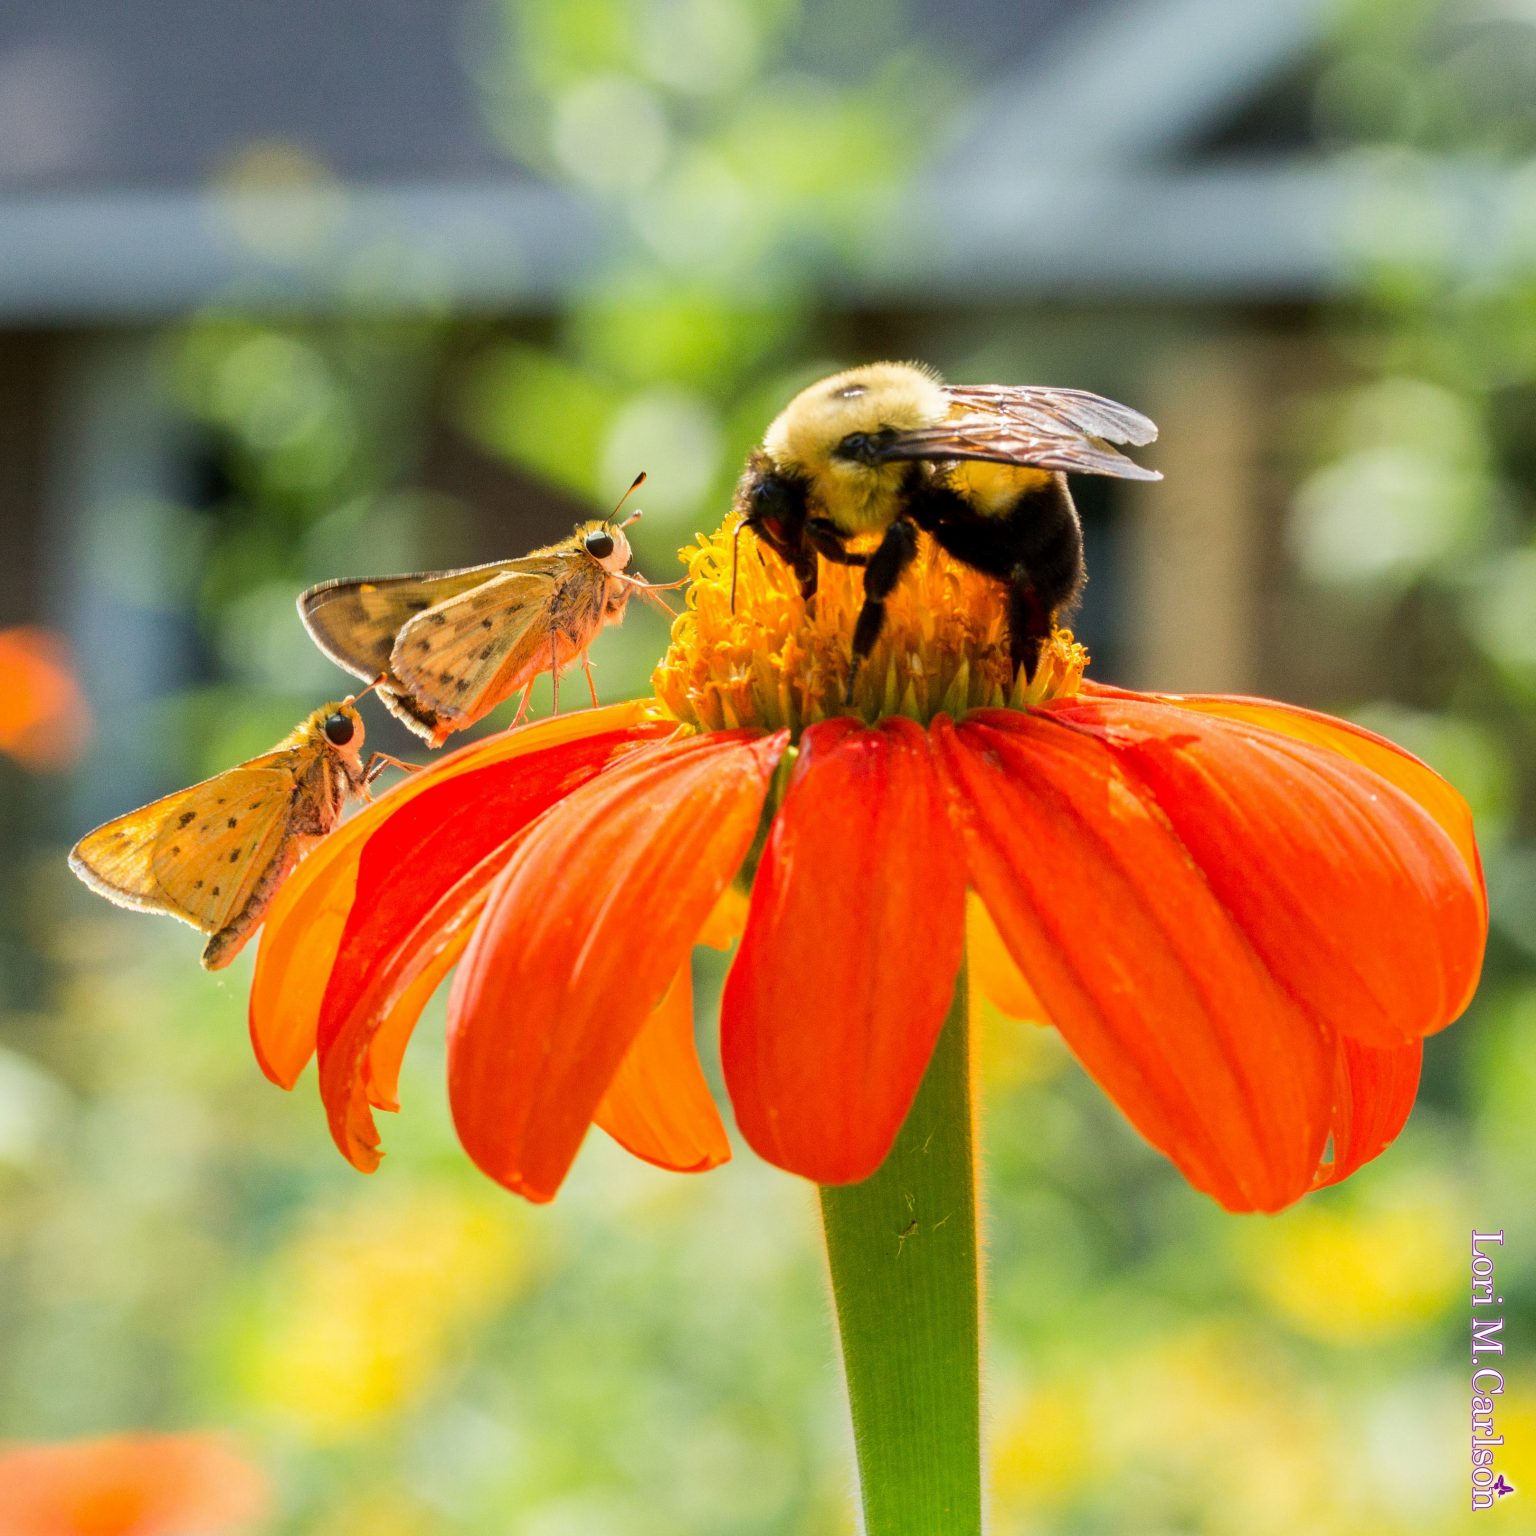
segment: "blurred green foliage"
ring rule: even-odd
[[[1340,56],[1322,91],[1331,121],[1361,144],[1351,152],[1371,168],[1374,193],[1359,209],[1362,280],[1357,301],[1339,323],[1340,342],[1358,381],[1311,403],[1306,427],[1324,459],[1298,492],[1292,530],[1297,564],[1332,604],[1333,622],[1356,627],[1389,697],[1361,705],[1359,717],[1419,752],[1456,782],[1473,804],[1492,898],[1493,937],[1475,1024],[1485,1024],[1530,995],[1536,951],[1536,499],[1536,186],[1536,122],[1529,113],[1529,85],[1536,80],[1536,28],[1513,14],[1472,28],[1454,6],[1357,4],[1348,15]],[[1447,1061],[1473,1049],[1475,1026],[1450,1037]],[[1471,206],[1484,222],[1458,228],[1472,186]],[[1404,232],[1426,238],[1405,250]]]
[[[1226,1218],[1140,1142],[1046,1032],[993,1018],[985,1026],[990,1424],[999,1533],[1021,1536],[1442,1536],[1464,1528],[1468,1229],[1476,1222],[1513,1230],[1501,1271],[1518,1361],[1536,1358],[1530,1311],[1536,1248],[1517,1220],[1536,1205],[1536,843],[1532,696],[1536,696],[1536,122],[1536,31],[1523,19],[1466,43],[1449,6],[1376,2],[1346,14],[1319,91],[1318,123],[1381,191],[1362,209],[1360,287],[1335,324],[1353,381],[1311,404],[1297,428],[1315,458],[1290,524],[1296,571],[1329,624],[1361,636],[1361,718],[1423,753],[1474,800],[1494,897],[1495,938],[1476,1014],[1431,1046],[1424,1100],[1397,1147],[1358,1178],[1271,1221]],[[54,850],[33,882],[57,980],[48,1006],[7,1015],[0,1050],[0,1436],[43,1437],[136,1426],[232,1426],[279,1482],[282,1535],[825,1536],[850,1532],[851,1461],[809,1190],[744,1156],[705,1179],[669,1177],[631,1161],[595,1134],[557,1205],[530,1211],[485,1183],[457,1150],[444,1103],[440,1010],[427,1014],[407,1062],[383,1171],[363,1181],[331,1151],[309,1080],[287,1098],[260,1080],[242,1040],[248,957],[218,980],[198,972],[185,931],[115,913],[75,889]],[[165,336],[165,376],[208,435],[217,472],[190,523],[210,681],[170,705],[209,772],[267,744],[340,680],[293,622],[294,590],[325,574],[446,564],[464,555],[470,512],[447,496],[419,493],[432,411],[507,466],[602,508],[642,465],[652,473],[640,564],[661,578],[670,546],[719,513],[742,451],[794,386],[840,359],[828,281],[857,262],[858,233],[885,217],[928,127],[965,86],[902,37],[896,5],[800,8],[786,0],[506,0],[473,54],[487,110],[510,157],[581,192],[608,233],[587,285],[560,312],[506,328],[440,317],[387,324],[347,303],[324,325],[209,311]],[[1524,198],[1497,249],[1448,224],[1434,157],[1445,155]],[[1536,1487],[1536,1367],[1517,1366],[1499,1412],[1511,1480]],[[656,647],[629,629],[605,676],[638,691]],[[701,1017],[712,1018],[718,963],[700,956]]]

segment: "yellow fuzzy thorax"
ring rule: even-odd
[[[852,701],[844,701],[853,631],[863,597],[863,571],[821,562],[819,591],[809,606],[784,562],[744,532],[738,541],[735,609],[731,605],[733,550],[738,524],[735,518],[680,552],[690,576],[685,612],[674,621],[670,646],[652,676],[659,713],[694,729],[787,728],[794,733],[823,718],[850,713],[869,721],[898,713],[924,723],[943,712],[955,717],[981,707],[1025,708],[1077,692],[1088,655],[1067,630],[1057,629],[1044,647],[1032,682],[1012,672],[1006,628],[1004,593],[999,583],[951,559],[923,534],[918,556],[887,601],[885,629],[859,672]]]
[[[847,434],[912,430],[937,424],[950,412],[950,403],[938,378],[920,365],[886,362],[852,368],[822,380],[800,392],[771,423],[763,438],[763,451],[780,472],[792,474],[811,483],[818,510],[847,535],[880,532],[891,523],[910,465],[903,463],[873,466],[841,459],[834,450]]]
[[[915,432],[967,411],[947,395],[939,377],[920,364],[885,362],[855,367],[822,380],[800,392],[771,423],[763,439],[763,452],[778,471],[806,481],[817,511],[847,536],[883,532],[899,514],[901,497],[914,465],[903,460],[876,465],[840,456],[838,446],[850,433]],[[1012,506],[1021,492],[1050,479],[1052,471],[1006,462],[961,461],[947,465],[942,476],[982,515],[994,515]]]
[[[780,468],[810,475],[824,466],[840,438],[851,432],[873,432],[885,428],[910,430],[942,422],[951,407],[939,378],[918,364],[879,363],[851,369],[817,382],[794,397],[768,428],[763,439],[764,450]]]

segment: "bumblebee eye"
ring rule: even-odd
[[[595,559],[604,560],[614,553],[615,543],[611,534],[603,532],[593,532],[585,536],[584,545],[587,552]]]
[[[322,728],[328,741],[338,747],[344,747],[352,741],[356,729],[354,721],[347,715],[341,712],[334,712],[325,719]]]
[[[890,444],[893,435],[887,428],[875,433],[852,433],[842,439],[834,451],[837,457],[868,465],[879,464],[882,451]]]

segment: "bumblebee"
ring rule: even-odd
[[[816,592],[819,559],[864,568],[864,601],[854,629],[850,682],[882,631],[886,600],[917,553],[919,529],[926,532],[951,556],[1005,585],[1012,661],[1032,677],[1041,644],[1079,597],[1085,578],[1081,525],[1067,485],[1068,472],[1142,480],[1162,478],[1118,452],[1111,444],[1147,445],[1157,437],[1150,419],[1116,402],[1083,391],[1031,386],[949,386],[921,365],[884,362],[846,370],[801,391],[775,420],[748,462],[734,498],[740,522],[792,568],[808,601]],[[877,533],[881,540],[871,552],[851,549],[850,540]]]

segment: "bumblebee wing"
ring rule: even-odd
[[[1089,473],[1129,479],[1160,480],[1161,473],[1140,466],[1110,445],[1114,443],[1144,444],[1155,439],[1158,430],[1148,418],[1117,403],[1083,391],[1038,387],[971,386],[948,389],[954,406],[948,419],[933,426],[900,434],[883,455],[888,459],[975,460],[1019,464],[1071,473]]]
[[[474,567],[393,577],[344,579],[325,582],[306,590],[297,600],[301,620],[320,649],[339,666],[369,682],[388,669],[391,652],[400,631],[416,616],[457,595],[485,583],[508,563],[497,562]]]
[[[411,693],[413,702],[449,719],[477,718],[500,699],[484,703],[491,685],[520,671],[523,659],[534,661],[549,632],[549,612],[559,581],[540,561],[535,569],[505,569],[472,589],[415,616],[401,631],[387,661],[396,679]]]
[[[1157,440],[1158,428],[1148,417],[1122,404],[1086,391],[1050,387],[985,385],[951,387],[945,392],[968,414],[977,412],[1014,418],[1027,427],[1056,424],[1078,434],[1112,443],[1142,446]]]
[[[289,751],[258,758],[105,824],[82,839],[70,853],[70,866],[89,887],[121,906],[173,915],[206,933],[216,933],[241,912],[267,869],[282,853],[295,814],[294,801],[303,765],[303,754]]]

